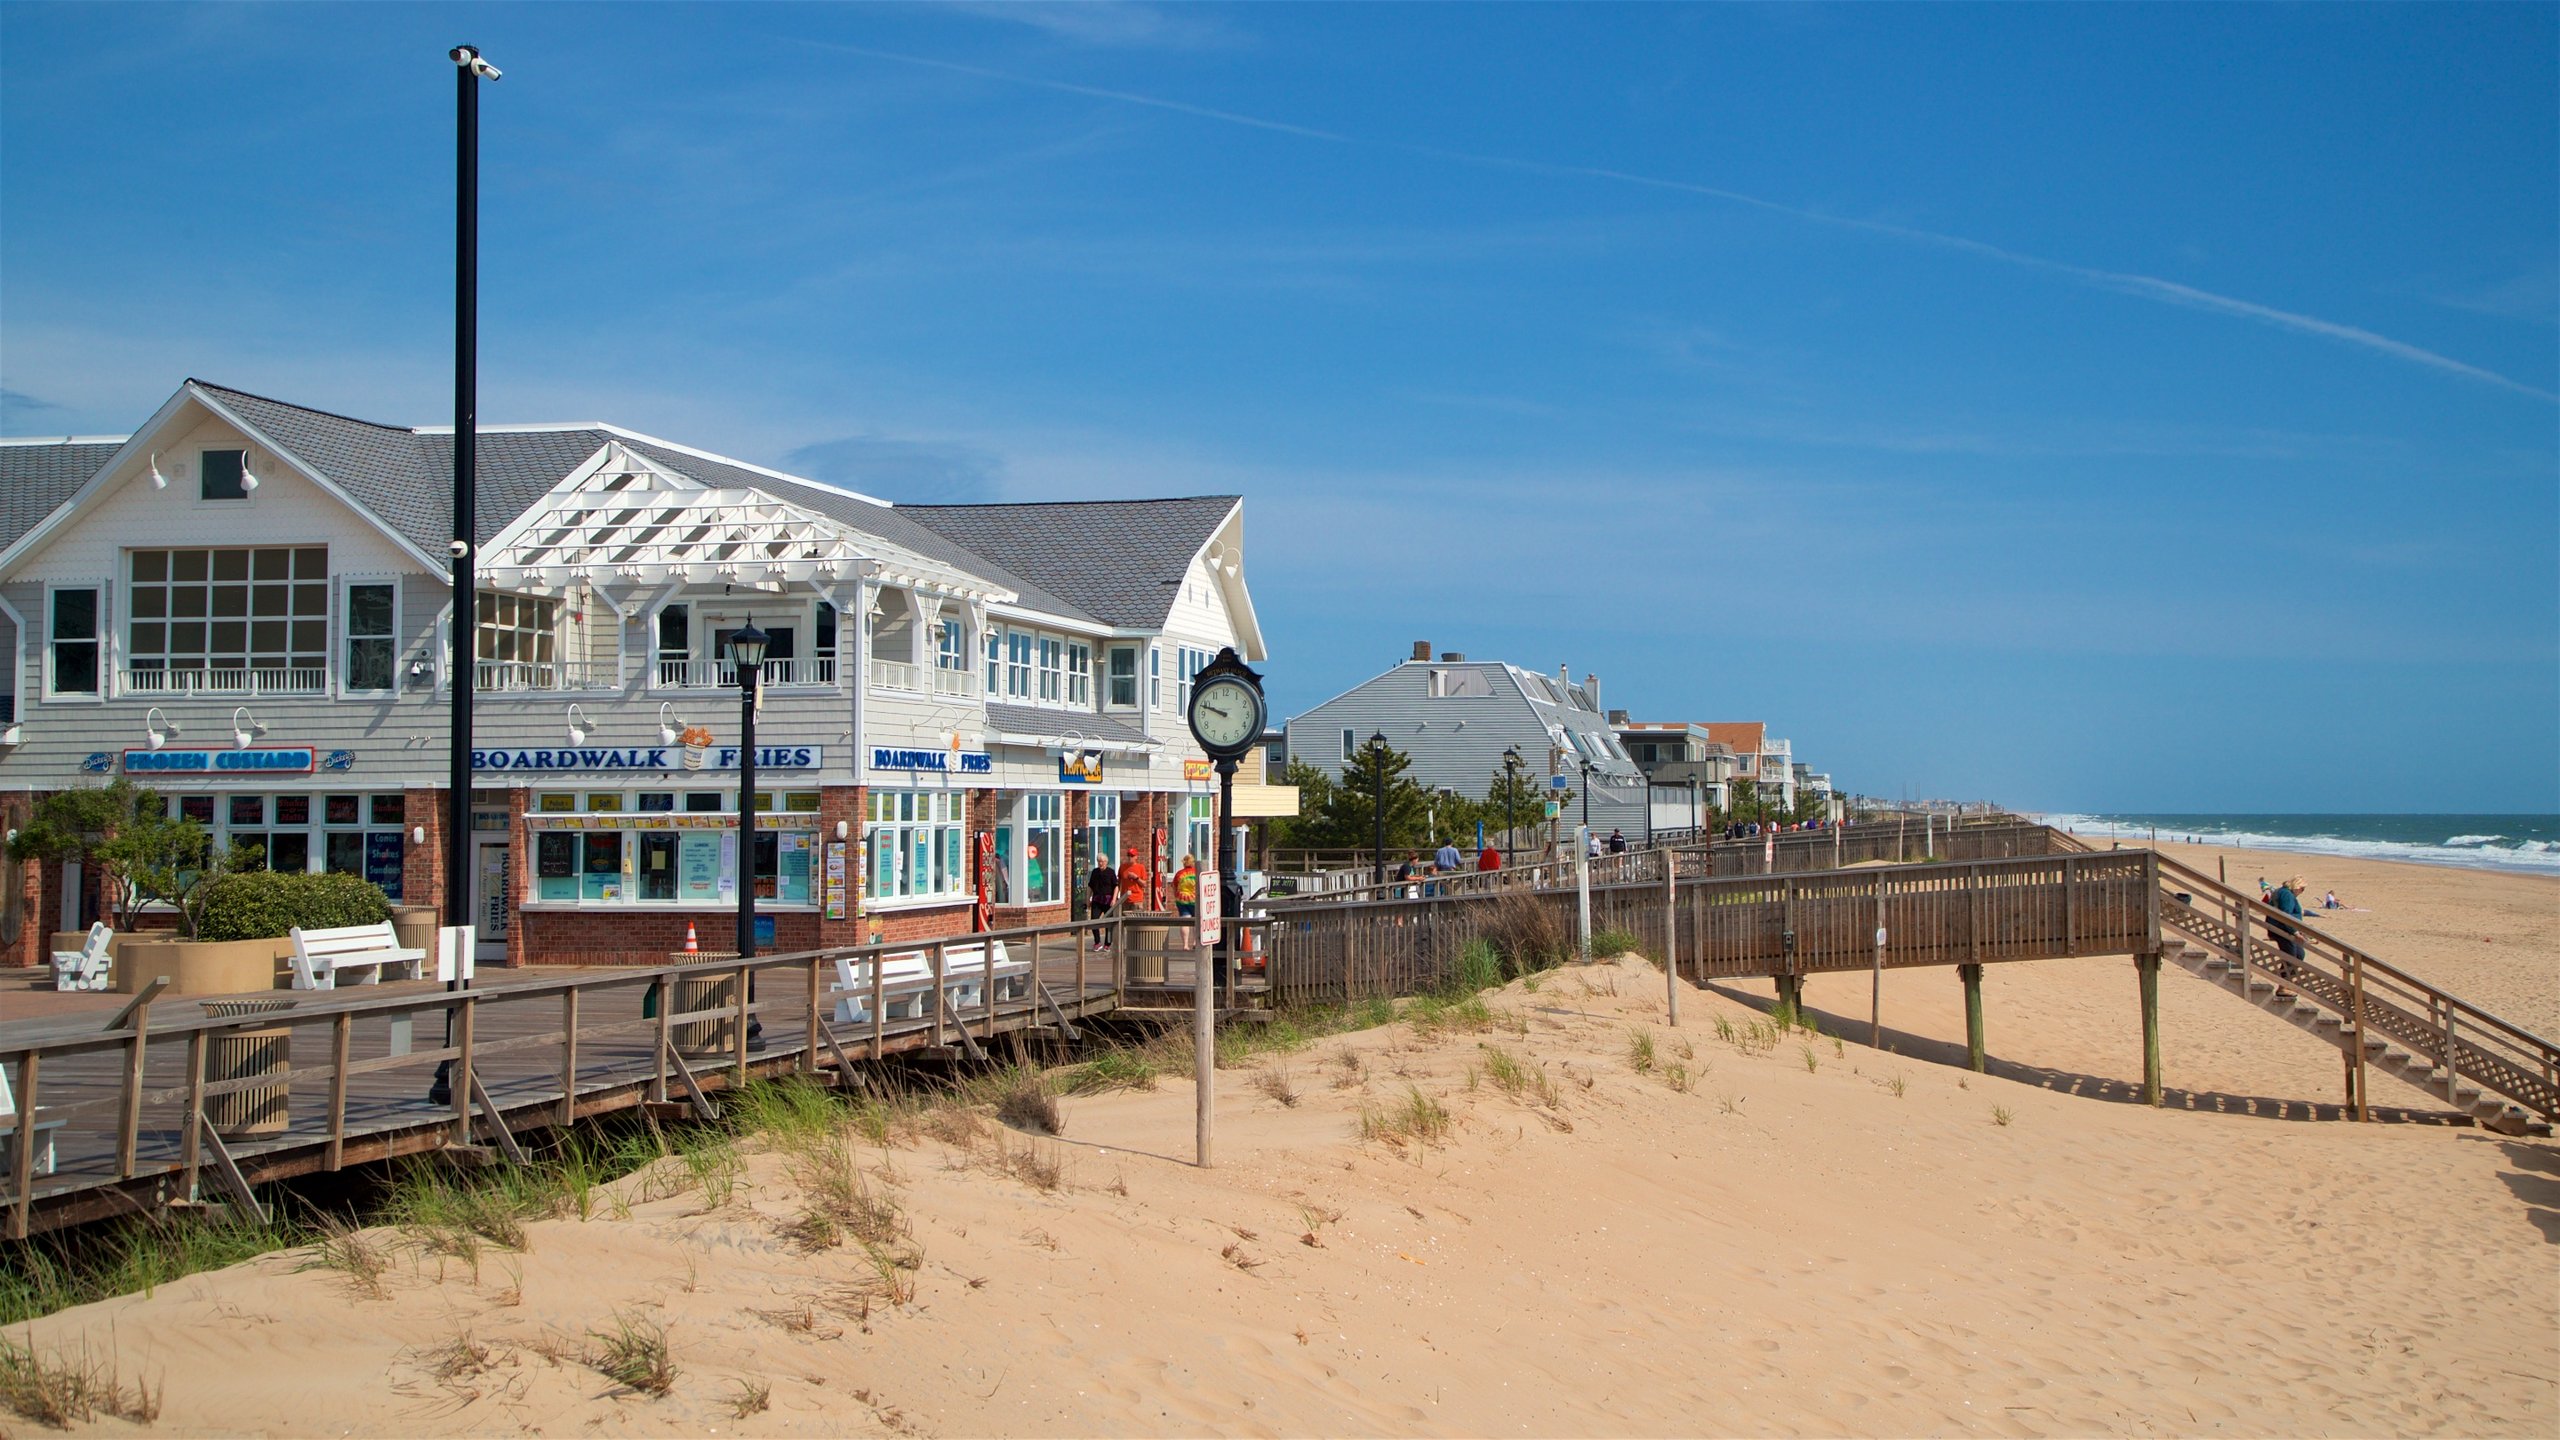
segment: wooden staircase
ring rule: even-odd
[[[2160,911],[2162,955],[2199,977],[2337,1048],[2346,1059],[2351,1100],[2360,1116],[2370,1114],[2364,1078],[2376,1069],[2446,1103],[2484,1127],[2512,1135],[2551,1133],[2551,1122],[2560,1116],[2560,1048],[2297,920],[2162,856]],[[2269,937],[2269,920],[2293,928],[2302,955],[2288,955]]]

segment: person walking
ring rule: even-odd
[[[1100,857],[1087,879],[1091,918],[1096,921],[1107,920],[1120,887],[1120,877],[1106,857]],[[1097,925],[1090,949],[1099,950],[1107,948],[1104,930]]]
[[[1119,873],[1120,887],[1120,907],[1124,912],[1144,909],[1147,885],[1146,871],[1134,854],[1125,861]]]
[[[2265,922],[2269,938],[2283,955],[2299,960],[2306,958],[2306,953],[2298,938],[2299,932],[2291,923],[2271,917]],[[2288,879],[2273,890],[2269,902],[2274,911],[2299,920],[2304,913],[2298,893],[2303,883],[2298,876]],[[2301,968],[2286,962],[2280,965],[2279,972],[2286,979],[2296,978]]]
[[[1465,859],[1452,838],[1445,840],[1435,855],[1435,862],[1439,871],[1444,874],[1459,872],[1465,868]]]
[[[1627,852],[1628,844],[1621,830],[1613,828],[1607,843],[1608,852],[1612,855],[1621,855]]]
[[[1501,869],[1501,854],[1496,847],[1489,843],[1480,852],[1477,865],[1478,872],[1494,872]]]
[[[1189,917],[1196,915],[1199,884],[1199,871],[1196,858],[1187,856],[1173,880],[1177,915]]]

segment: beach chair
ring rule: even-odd
[[[18,1127],[30,1119],[18,1115],[10,1078],[10,1067],[0,1064],[0,1176],[14,1175]],[[55,1136],[65,1122],[60,1119],[33,1121],[34,1139],[32,1174],[49,1175],[56,1167]]]
[[[379,984],[388,968],[399,968],[407,980],[420,978],[426,951],[399,946],[393,926],[388,921],[375,924],[305,930],[296,926],[289,932],[294,948],[291,960],[294,988],[306,990],[336,989],[340,972],[348,973],[355,984]]]
[[[98,922],[90,927],[82,948],[77,951],[56,951],[52,953],[52,969],[56,991],[102,991],[108,989],[111,965],[109,949],[112,933],[106,923]]]

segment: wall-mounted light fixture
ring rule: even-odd
[[[258,489],[261,482],[249,469],[248,460],[248,452],[244,451],[242,455],[241,474],[241,486],[244,494],[251,493]]]
[[[182,728],[165,714],[161,707],[153,706],[146,712],[146,728],[147,742],[150,749],[156,751],[162,748],[172,736],[182,733]]]
[[[411,836],[413,844],[422,845],[426,843],[426,829],[422,826],[416,826],[412,828]]]
[[[839,841],[846,840],[849,836],[849,822],[841,819],[835,823],[834,831],[835,836]]]
[[[568,706],[567,721],[570,743],[574,745],[583,744],[593,730],[592,717],[586,715],[579,703],[573,702]]]
[[[663,744],[672,745],[679,743],[683,727],[682,723],[673,716],[671,702],[662,702],[660,709],[659,730]]]
[[[246,706],[236,707],[233,719],[233,738],[236,749],[247,749],[254,737],[266,735],[268,727],[257,721]]]
[[[148,476],[155,490],[165,491],[168,487],[169,481],[158,465],[158,456],[155,451],[150,458]]]

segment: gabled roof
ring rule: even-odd
[[[1191,563],[1241,502],[1238,496],[1202,496],[1167,499],[898,507],[899,511],[1114,627],[1139,630],[1163,629]]]
[[[1766,733],[1766,722],[1697,722],[1710,738],[1724,744],[1737,753],[1758,753],[1762,750]]]
[[[59,507],[122,448],[126,437],[62,437],[58,438],[0,440],[0,549],[5,549]]]

